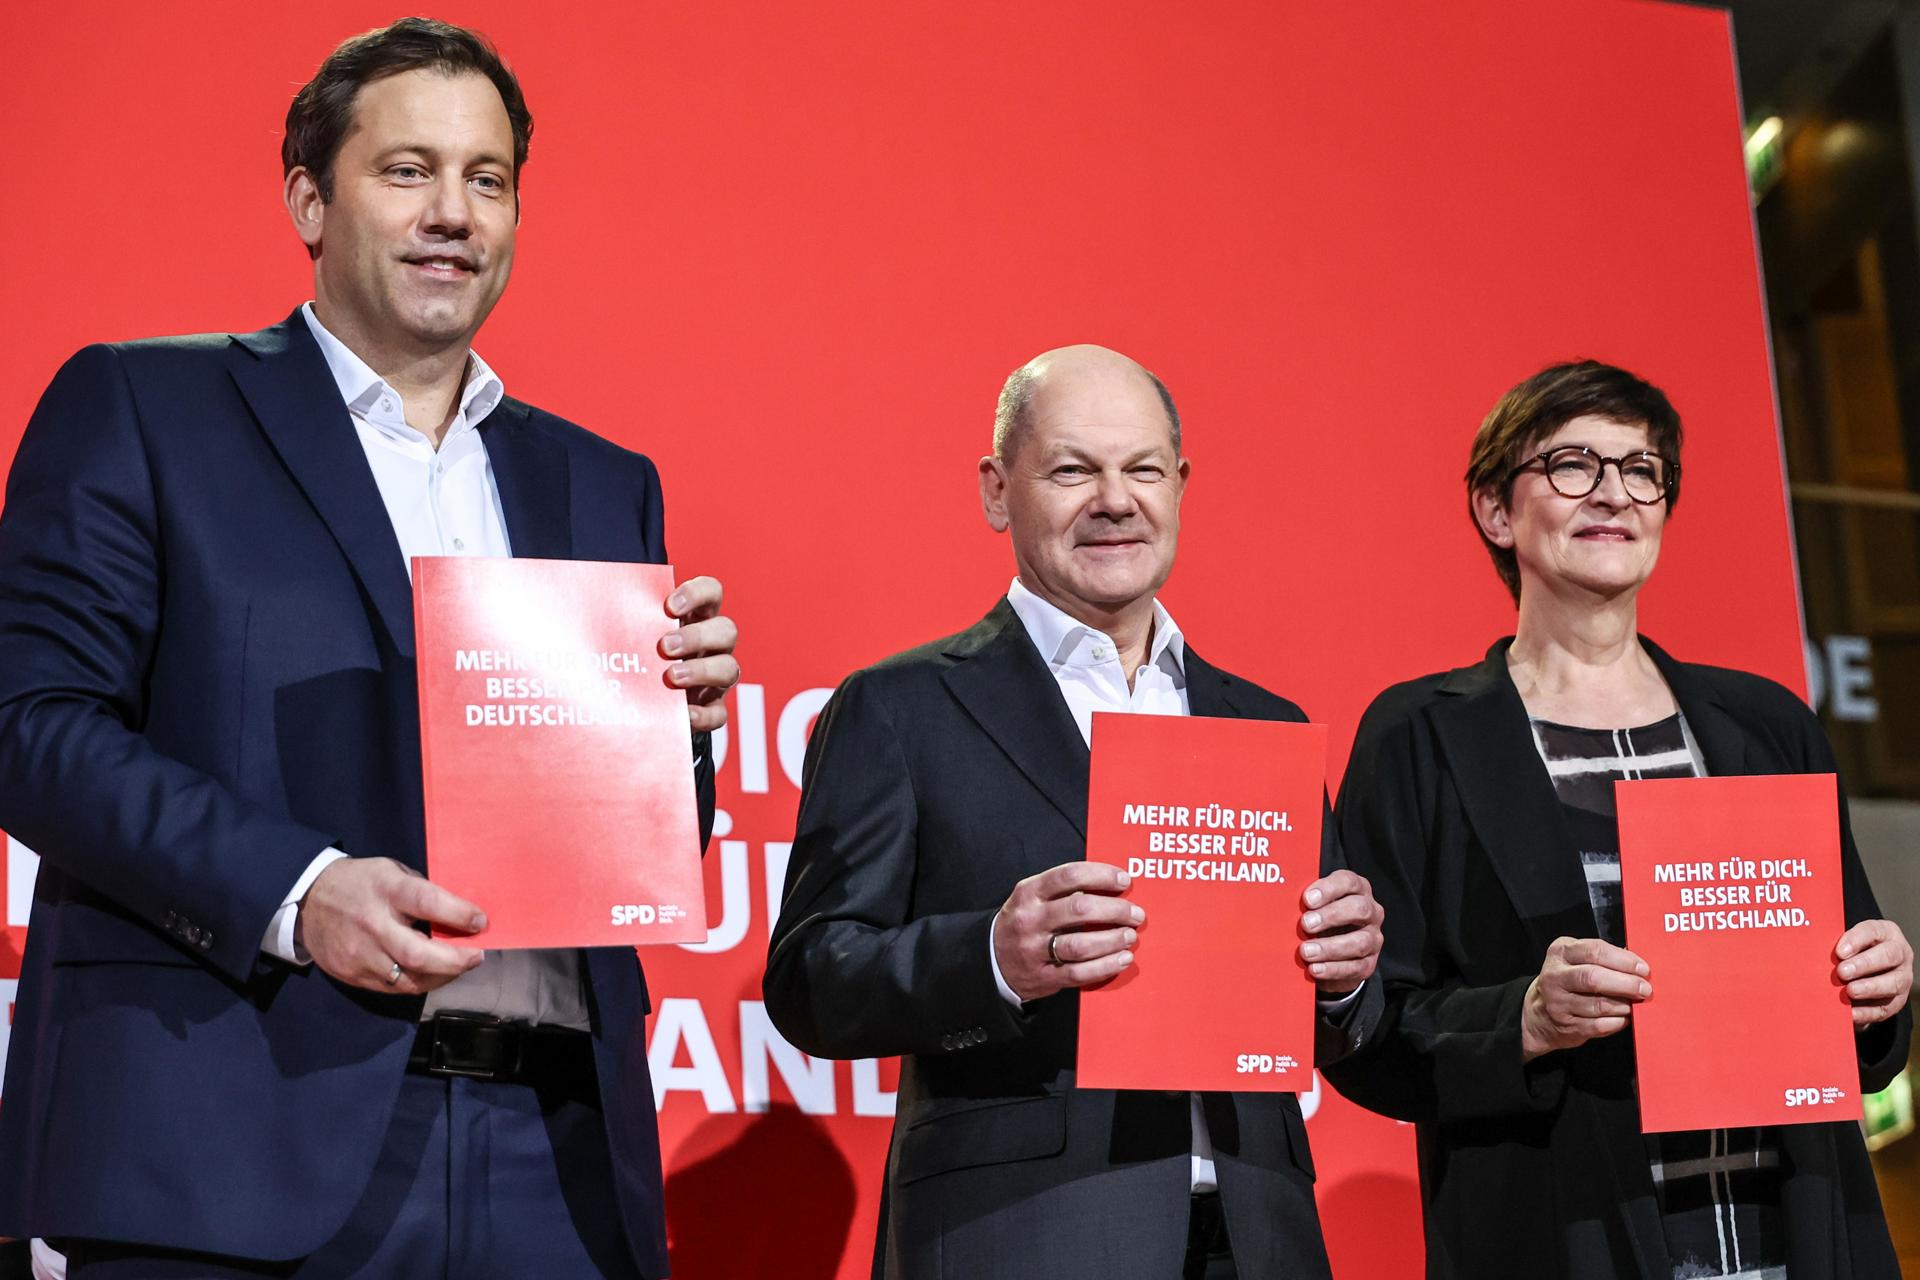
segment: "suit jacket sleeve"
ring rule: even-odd
[[[893,711],[870,672],[846,680],[823,711],[810,740],[782,910],[772,936],[764,989],[767,1011],[784,1037],[807,1053],[839,1059],[951,1051],[1022,1034],[1027,1019],[998,994],[989,965],[993,909],[914,916],[912,908],[919,835],[914,779]]]
[[[29,423],[9,477],[0,528],[0,825],[36,849],[46,861],[179,941],[214,967],[243,980],[257,963],[261,937],[288,887],[332,836],[280,818],[237,797],[214,777],[155,751],[144,736],[145,686],[159,630],[165,569],[160,510],[135,398],[117,352],[94,346],[74,357],[57,375]]]
[[[1385,940],[1377,977],[1384,982],[1387,1009],[1380,1029],[1364,1050],[1327,1066],[1327,1076],[1345,1096],[1377,1112],[1412,1122],[1454,1122],[1520,1115],[1554,1108],[1564,1090],[1564,1070],[1552,1054],[1527,1065],[1522,1059],[1519,1011],[1532,975],[1491,986],[1470,986],[1444,970],[1432,942],[1424,892],[1434,850],[1429,828],[1439,769],[1430,743],[1407,716],[1374,707],[1362,721],[1335,809],[1341,842],[1352,867],[1370,880],[1385,913]]]
[[[649,458],[636,457],[639,465],[640,523],[643,542],[657,563],[671,563],[665,541],[663,491],[657,468]],[[697,732],[692,735],[692,753],[699,837],[703,853],[708,845],[714,825],[716,806],[716,773],[713,757],[711,732]]]
[[[1863,1092],[1874,1092],[1886,1087],[1907,1063],[1912,1024],[1912,1001],[1896,1017],[1855,1032]],[[1838,785],[1838,819],[1841,842],[1843,903],[1847,925],[1882,916],[1852,836],[1849,808],[1844,785]],[[1796,698],[1792,698],[1803,772],[1833,774],[1838,778],[1839,770],[1828,739],[1815,714]]]
[[[1363,1048],[1377,1031],[1385,1006],[1382,980],[1377,974],[1368,978],[1351,998],[1330,1011],[1321,1007],[1315,1020],[1315,1065],[1323,1067]],[[1337,833],[1332,807],[1323,801],[1321,871],[1322,877],[1349,866]]]

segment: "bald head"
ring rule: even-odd
[[[1174,453],[1179,456],[1181,449],[1181,428],[1178,410],[1165,384],[1148,369],[1119,352],[1093,344],[1077,344],[1044,352],[1014,371],[1005,382],[997,404],[993,435],[993,455],[1005,462],[1013,457],[1033,420],[1037,402],[1058,397],[1100,395],[1133,390],[1138,385],[1150,386],[1165,411]]]
[[[1032,593],[1111,638],[1129,655],[1152,630],[1153,596],[1171,573],[1178,542],[1180,507],[1192,467],[1179,452],[1178,416],[1160,380],[1126,356],[1098,346],[1074,346],[1046,352],[1012,374],[1000,401],[994,455],[980,459],[977,469],[983,513],[992,530],[1009,534],[1020,582]]]

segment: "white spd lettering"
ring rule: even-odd
[[[651,904],[616,904],[611,907],[611,923],[615,926],[624,926],[636,924],[646,925],[655,923],[657,916],[657,909]]]

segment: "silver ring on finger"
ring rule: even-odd
[[[397,961],[393,961],[386,975],[386,983],[391,986],[397,984],[403,974],[402,965]]]
[[[1060,966],[1064,964],[1057,951],[1057,945],[1060,934],[1050,934],[1047,950],[1050,964],[1054,966]]]

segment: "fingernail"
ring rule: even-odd
[[[1128,947],[1136,946],[1138,939],[1138,934],[1132,929],[1126,929],[1123,934],[1123,944]]]
[[[1639,976],[1646,977],[1650,972],[1646,962],[1641,962],[1636,965],[1636,972]]]
[[[691,670],[688,664],[682,663],[675,663],[668,669],[668,677],[675,684],[683,683],[690,678]]]
[[[1841,943],[1838,949],[1838,955],[1843,959],[1851,955],[1853,951],[1851,944]]]
[[[1302,924],[1309,929],[1317,929],[1321,923],[1321,916],[1316,912],[1309,912],[1303,918]]]
[[[1840,968],[1840,974],[1843,979],[1850,979],[1854,977],[1856,966],[1850,964],[1843,964]]]
[[[668,599],[668,610],[676,615],[683,614],[687,608],[687,600],[684,593],[677,592]]]
[[[1309,972],[1315,976],[1322,976],[1326,973],[1327,966],[1323,964],[1313,964],[1309,966]]]
[[[1308,890],[1305,896],[1306,903],[1311,907],[1317,907],[1321,905],[1323,900],[1323,895],[1321,890],[1316,888]]]
[[[1643,982],[1639,984],[1639,993],[1642,998],[1650,997],[1652,990],[1650,984]]]
[[[477,933],[484,930],[487,926],[487,920],[484,913],[476,912],[470,918],[469,931]]]
[[[662,650],[666,655],[671,656],[679,654],[684,646],[683,638],[677,633],[669,633],[663,639],[661,643]]]
[[[1118,883],[1120,887],[1124,889],[1130,885],[1132,877],[1130,873],[1122,871],[1118,875]]]
[[[1134,957],[1131,951],[1122,951],[1119,955],[1119,962],[1122,968],[1132,965]]]
[[[1137,925],[1143,922],[1145,913],[1143,909],[1137,906],[1133,906],[1130,911],[1130,917],[1132,922]]]
[[[1310,942],[1303,945],[1301,949],[1303,956],[1309,960],[1314,960],[1318,959],[1321,953],[1321,948],[1319,943]]]

